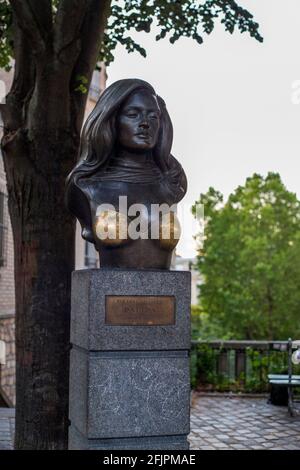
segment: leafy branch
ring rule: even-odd
[[[137,52],[146,58],[146,51],[132,36],[133,31],[149,33],[154,25],[159,29],[155,40],[167,38],[172,44],[182,37],[194,39],[198,44],[203,44],[204,36],[212,33],[218,20],[224,27],[231,35],[237,30],[242,33],[247,33],[259,42],[264,41],[259,32],[259,26],[250,12],[239,6],[235,0],[113,0],[106,30],[99,52],[99,60],[105,62],[108,66],[114,59],[114,53],[118,44],[123,45],[128,52]],[[0,0],[0,67],[9,69],[10,61],[13,56],[13,48],[11,36],[12,16],[10,1]],[[61,0],[52,0],[53,22],[58,14]]]
[[[241,33],[247,32],[260,43],[263,39],[259,32],[259,25],[254,20],[252,14],[232,0],[175,0],[114,0],[111,8],[111,12],[106,33],[101,49],[99,58],[104,61],[107,65],[113,61],[113,52],[118,44],[123,44],[128,52],[138,52],[145,57],[146,53],[145,49],[136,42],[131,36],[132,31],[150,33],[155,18],[159,30],[155,40],[166,38],[173,44],[181,37],[191,38],[199,44],[203,43],[203,36],[211,34],[214,29],[216,20],[220,20],[228,32],[233,34],[237,28]]]

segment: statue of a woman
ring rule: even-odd
[[[171,121],[164,102],[155,92],[151,85],[144,81],[136,79],[124,79],[116,82],[107,88],[100,97],[94,109],[88,118],[83,129],[79,162],[68,177],[66,197],[68,208],[78,219],[82,228],[82,237],[93,243],[100,256],[100,267],[110,268],[169,269],[173,250],[178,242],[180,229],[176,213],[176,204],[185,196],[187,184],[185,174],[180,164],[170,153],[173,135]]]

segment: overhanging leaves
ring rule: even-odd
[[[100,59],[108,64],[113,61],[113,52],[119,43],[125,46],[128,52],[136,51],[146,57],[146,51],[131,36],[133,31],[150,33],[153,24],[157,24],[158,30],[156,41],[167,37],[172,44],[182,37],[190,38],[202,45],[205,36],[210,34],[214,30],[215,22],[219,20],[224,26],[226,31],[233,33],[236,29],[242,33],[247,32],[261,43],[263,39],[258,30],[259,26],[253,19],[253,15],[233,1],[229,0],[208,0],[204,1],[178,0],[114,0],[111,9],[111,14],[103,45],[100,54]]]
[[[259,32],[259,25],[254,19],[252,14],[240,6],[233,0],[113,0],[107,29],[99,53],[99,60],[104,61],[107,65],[113,61],[115,48],[118,44],[122,44],[128,52],[138,52],[145,57],[147,52],[132,36],[133,31],[149,33],[154,24],[157,28],[156,40],[167,38],[172,44],[182,37],[190,38],[202,45],[205,35],[211,34],[214,29],[216,22],[221,22],[224,26],[225,30],[232,34],[237,30],[242,33],[247,33],[261,43],[263,39]],[[13,50],[11,38],[11,6],[7,0],[0,0],[0,67],[9,68],[10,61],[13,56]],[[52,0],[53,21],[59,9],[60,0]]]

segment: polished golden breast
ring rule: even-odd
[[[132,222],[125,214],[112,210],[104,210],[96,218],[94,229],[96,236],[104,245],[113,247],[116,246],[120,246],[136,239],[136,237],[132,238],[130,235],[130,225]],[[146,225],[146,231],[145,228],[145,224],[141,224],[141,227],[139,228],[140,238],[145,239],[157,240],[157,241],[161,247],[167,250],[171,250],[175,248],[179,240],[181,232],[180,224],[177,216],[173,211],[159,215],[159,221],[150,220]],[[151,225],[152,222],[159,222],[158,236],[153,235],[154,230],[152,230]]]

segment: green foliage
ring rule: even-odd
[[[191,380],[192,388],[199,388],[221,392],[229,391],[254,393],[267,392],[269,389],[267,374],[288,374],[287,368],[288,360],[287,352],[283,351],[260,351],[250,348],[246,348],[246,372],[241,374],[239,377],[235,377],[234,369],[235,367],[235,356],[233,351],[228,351],[229,367],[229,373],[221,375],[218,371],[218,358],[223,349],[214,349],[207,343],[193,344],[191,355]],[[293,374],[300,374],[300,366],[293,366]]]
[[[76,88],[75,87],[75,91],[77,91],[83,94],[86,94],[88,91],[88,81],[87,77],[86,77],[82,75],[78,75],[76,78],[76,80],[78,84]]]
[[[105,36],[99,54],[99,60],[104,61],[107,65],[113,61],[116,44],[122,44],[128,52],[138,52],[145,57],[146,53],[145,49],[132,38],[132,31],[149,33],[154,23],[158,28],[157,40],[167,37],[172,44],[182,37],[191,38],[201,45],[203,41],[203,35],[208,35],[214,30],[216,19],[224,25],[225,30],[232,34],[237,29],[242,33],[247,32],[258,41],[264,41],[258,30],[259,25],[254,21],[253,16],[249,12],[238,5],[236,1],[230,0],[113,0]],[[10,60],[13,55],[13,49],[11,39],[11,7],[7,0],[0,0],[0,67],[9,67]],[[54,18],[60,0],[52,0]]]
[[[191,330],[192,340],[212,340],[217,338],[221,338],[225,340],[231,338],[230,334],[224,334],[223,330],[219,326],[217,322],[214,322],[207,312],[204,311],[200,305],[191,305]]]
[[[248,373],[246,376],[245,386],[245,390],[251,392],[257,392],[264,391],[267,387],[268,381],[267,377],[269,373],[286,373],[287,357],[287,353],[281,353],[273,352],[272,357],[269,355],[264,355],[259,351],[247,348],[246,354],[247,358],[248,369]]]
[[[133,40],[131,35],[134,30],[138,32],[150,32],[154,22],[158,28],[157,41],[167,37],[172,44],[182,37],[193,38],[198,44],[202,44],[204,34],[208,35],[214,30],[215,21],[219,19],[229,33],[233,33],[237,28],[241,33],[247,32],[258,41],[263,42],[262,38],[258,31],[259,25],[253,20],[253,16],[246,10],[240,7],[234,0],[209,0],[203,1],[193,0],[114,0],[111,9],[111,15],[109,19],[107,31],[99,57],[108,64],[113,61],[113,53],[118,43],[123,44],[128,52],[138,51],[145,58],[146,50]]]
[[[7,1],[3,0],[0,0],[0,68],[4,68],[6,71],[10,71],[10,61],[13,54],[12,48],[11,35],[11,27],[12,19],[11,8]]]
[[[199,202],[204,204],[206,223],[204,243],[197,258],[197,266],[204,280],[200,290],[200,299],[201,309],[208,313],[210,321],[217,326],[217,334],[222,333],[222,338],[247,339],[284,339],[299,336],[300,332],[299,313],[300,299],[300,203],[295,194],[287,191],[278,174],[269,173],[266,178],[256,174],[247,179],[245,186],[239,186],[224,204],[221,194],[211,188],[207,193],[200,196]]]
[[[209,345],[203,344],[197,344],[192,348],[191,357],[191,384],[192,388],[196,388],[199,383],[204,384],[210,384],[216,386],[218,382],[218,377],[216,371],[217,351],[209,347]]]

